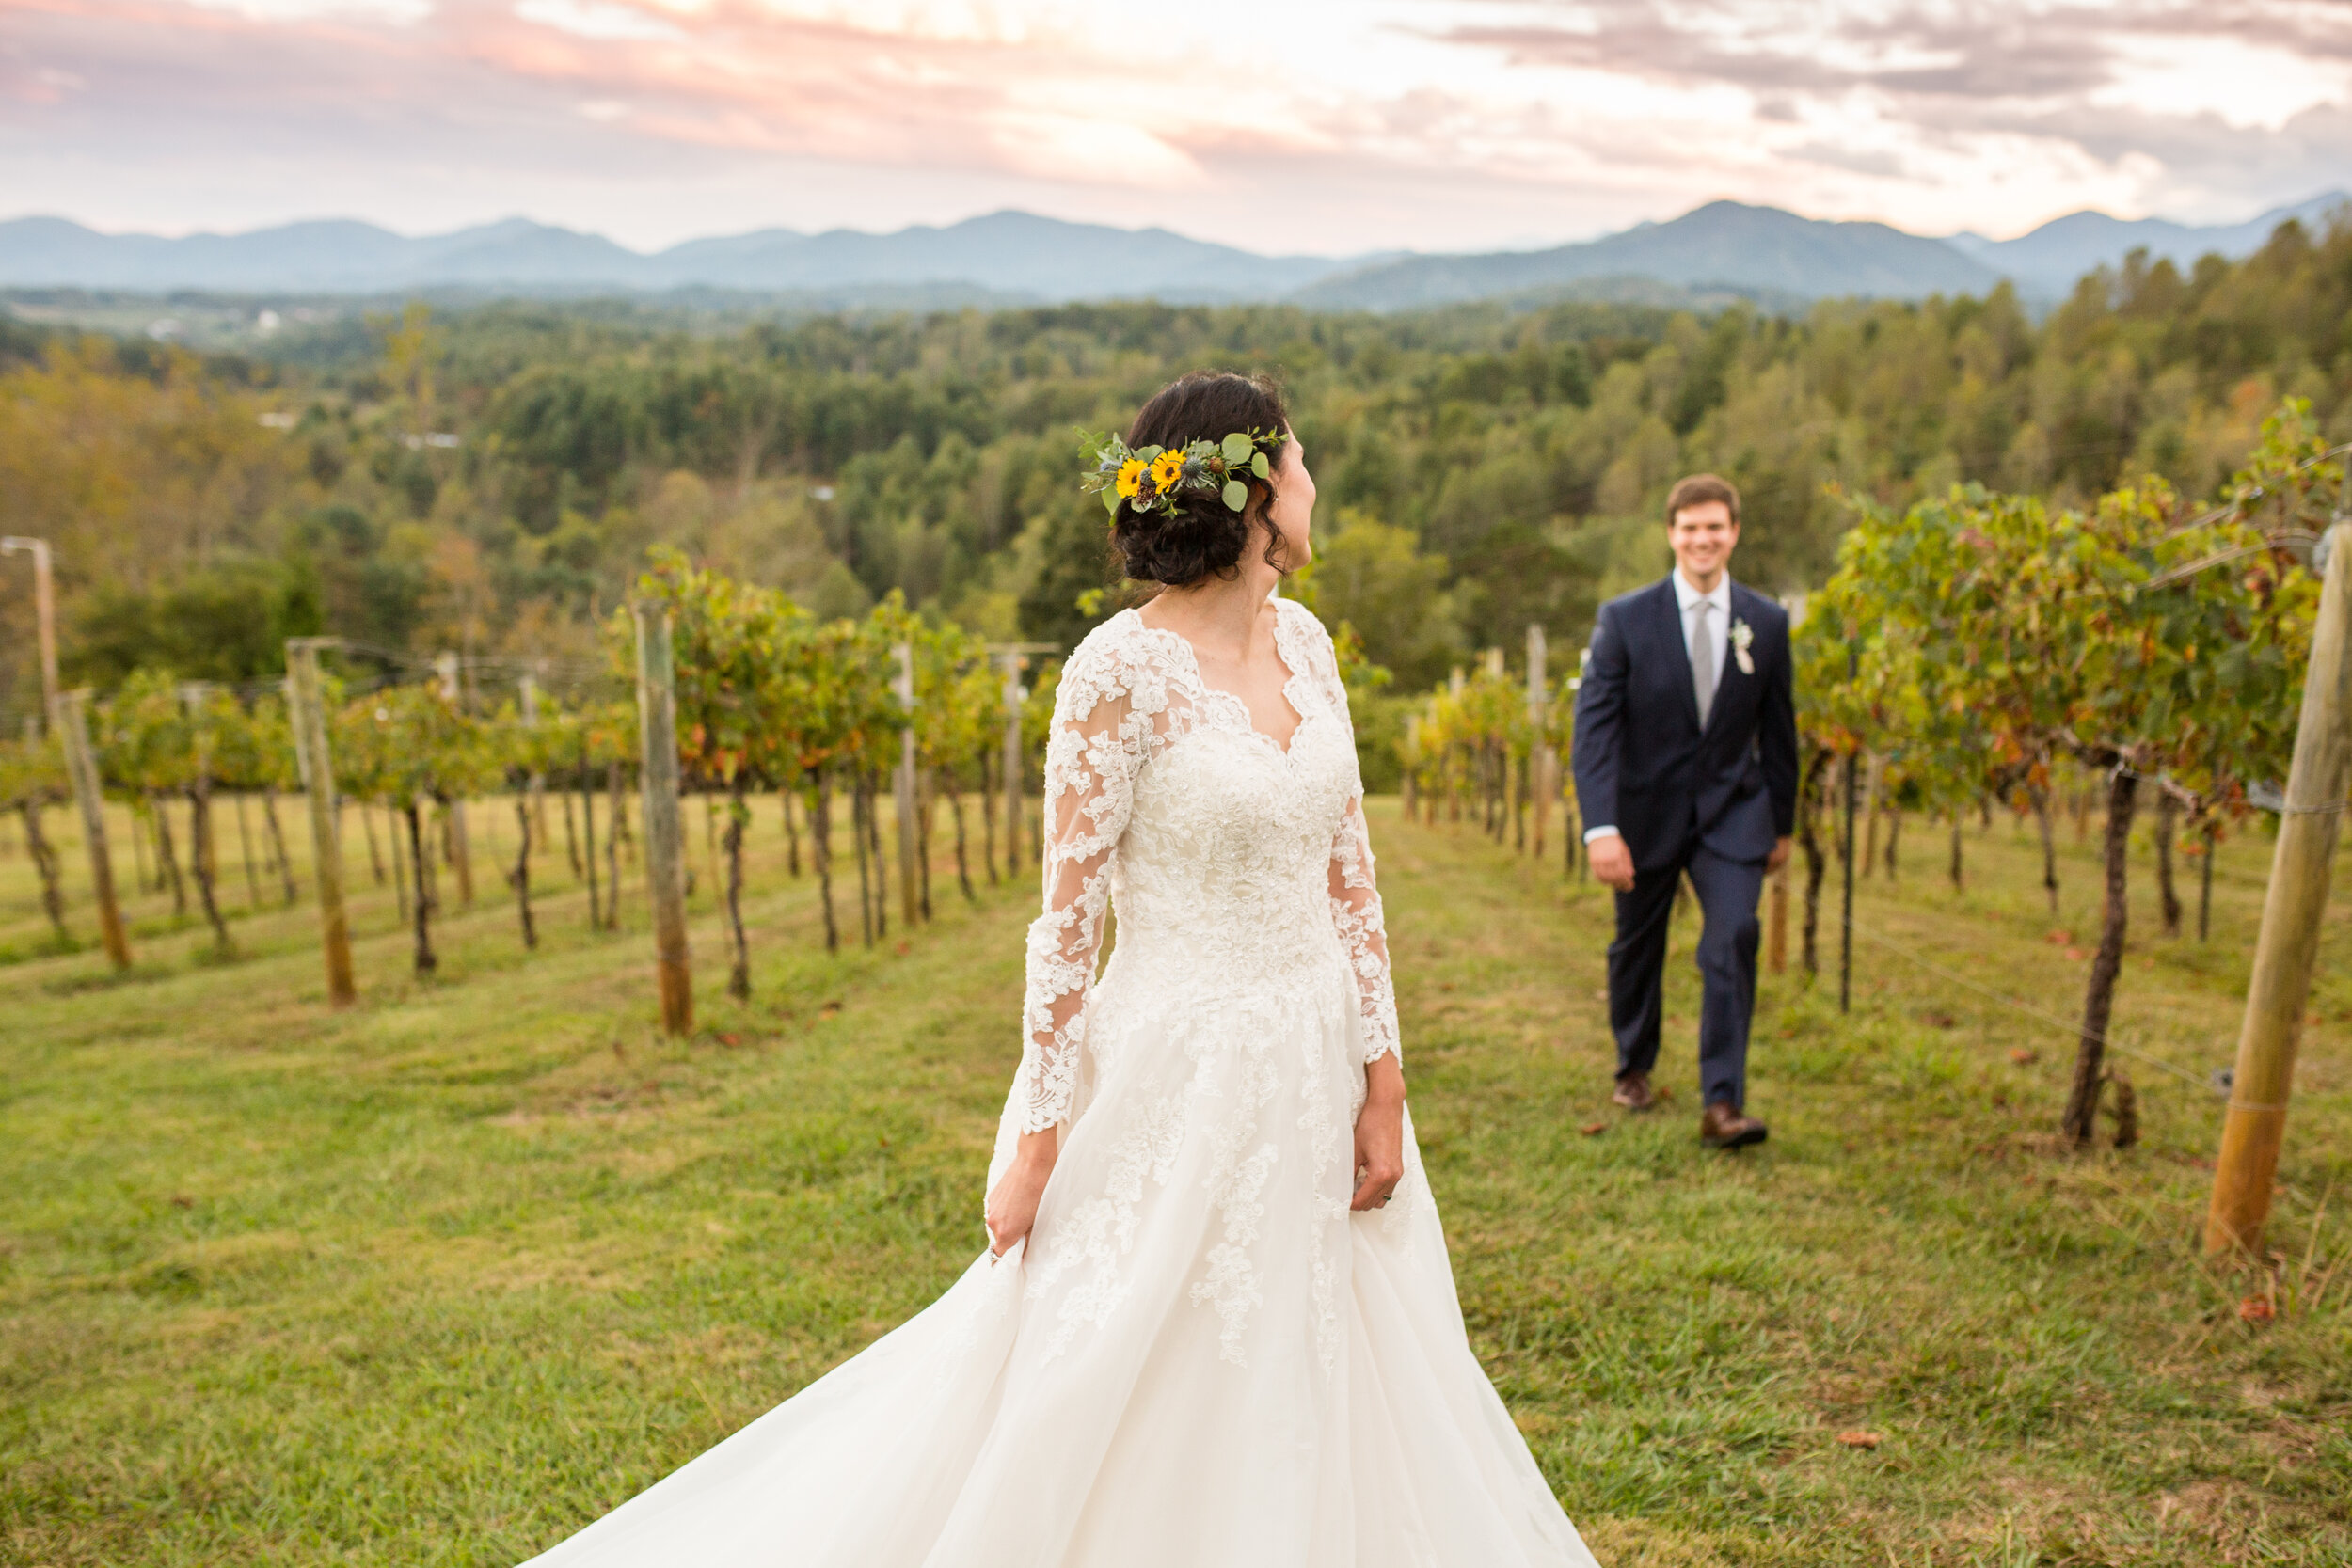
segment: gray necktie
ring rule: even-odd
[[[1710,624],[1711,602],[1702,599],[1694,605],[1692,611],[1696,618],[1690,652],[1694,689],[1700,723],[1703,729],[1708,721],[1716,689],[1717,671]]]

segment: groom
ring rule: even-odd
[[[1667,499],[1667,536],[1677,565],[1667,579],[1612,600],[1600,609],[1576,705],[1571,764],[1593,875],[1615,890],[1616,936],[1608,952],[1609,1009],[1619,1053],[1614,1101],[1638,1113],[1656,1103],[1650,1078],[1660,1048],[1662,976],[1677,883],[1687,872],[1703,913],[1697,958],[1704,987],[1698,1044],[1704,1105],[1699,1134],[1708,1145],[1729,1149],[1765,1140],[1766,1124],[1745,1114],[1745,1064],[1756,985],[1758,900],[1764,877],[1789,855],[1799,777],[1788,615],[1777,604],[1730,581],[1726,566],[1740,537],[1740,497],[1725,480],[1705,473],[1677,482]]]

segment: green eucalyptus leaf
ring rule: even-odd
[[[1248,499],[1248,487],[1239,480],[1228,480],[1223,487],[1222,498],[1229,509],[1237,513],[1245,509]]]
[[[1148,463],[1161,454],[1165,448],[1155,443],[1135,450],[1132,455]]]
[[[1107,486],[1100,491],[1100,497],[1104,503],[1106,513],[1116,516],[1120,499],[1115,488]]]
[[[1237,432],[1227,435],[1223,439],[1221,449],[1222,454],[1229,465],[1238,466],[1249,461],[1252,451],[1252,441],[1246,433]]]
[[[1262,451],[1252,454],[1249,464],[1250,473],[1263,480],[1270,477],[1268,459]]]

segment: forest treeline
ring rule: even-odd
[[[287,335],[268,358],[218,356],[0,325],[0,517],[56,546],[66,678],[107,688],[139,666],[230,682],[278,674],[284,636],[326,630],[392,653],[581,657],[657,543],[718,571],[783,589],[819,616],[857,613],[895,588],[918,610],[984,635],[1070,644],[1113,608],[1100,506],[1078,490],[1083,432],[1115,428],[1169,375],[1200,365],[1272,372],[1284,382],[1319,489],[1319,560],[1305,591],[1410,690],[1534,622],[1574,647],[1599,598],[1663,570],[1656,509],[1677,474],[1708,467],[1733,478],[1747,499],[1740,576],[1771,591],[1803,590],[1827,578],[1854,498],[1895,508],[1962,480],[2075,503],[2146,472],[2203,498],[2240,463],[2282,396],[2308,397],[2323,431],[2352,435],[2352,222],[2317,235],[2291,223],[2245,261],[2130,262],[2086,277],[2068,302],[2037,323],[2006,288],[1984,299],[1822,303],[1800,317],[1592,304],[1466,308],[1407,316],[1321,315],[1288,308],[1123,305],[767,323],[713,333],[597,309],[514,304]],[[38,705],[29,572],[0,562],[0,711],[19,716]]]

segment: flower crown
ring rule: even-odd
[[[1100,493],[1106,511],[1115,515],[1122,500],[1138,515],[1156,511],[1171,517],[1178,515],[1184,494],[1218,496],[1232,512],[1241,513],[1248,504],[1248,490],[1244,474],[1264,481],[1270,477],[1270,453],[1278,453],[1287,437],[1284,432],[1249,430],[1231,433],[1216,440],[1200,439],[1181,447],[1145,446],[1132,450],[1117,435],[1107,437],[1097,452],[1095,467],[1081,482],[1082,490]]]

